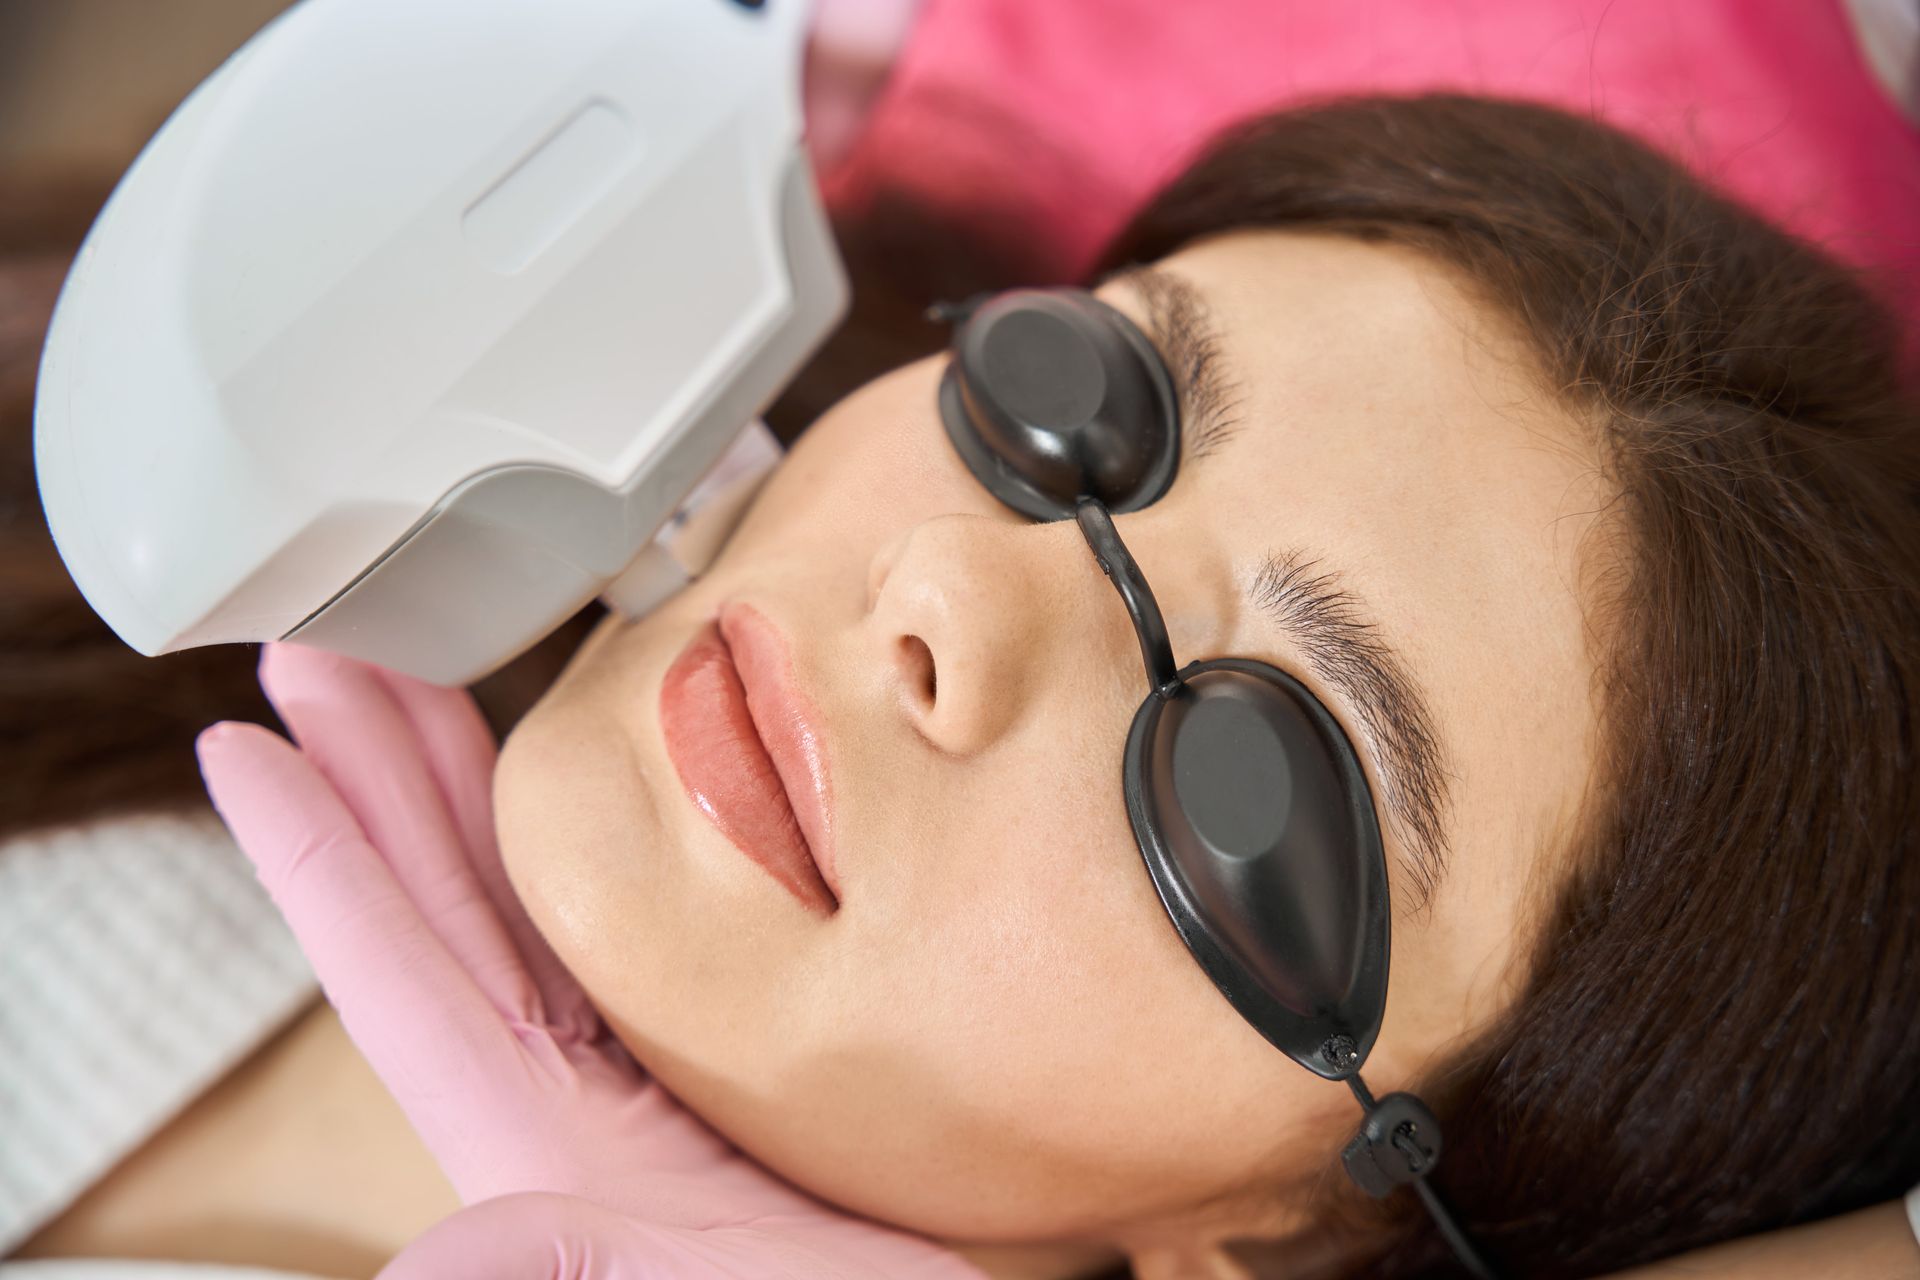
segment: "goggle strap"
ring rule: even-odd
[[[1414,1094],[1394,1092],[1376,1100],[1356,1072],[1346,1080],[1364,1115],[1360,1126],[1341,1156],[1351,1180],[1370,1195],[1381,1198],[1400,1185],[1411,1184],[1453,1252],[1478,1280],[1501,1280],[1501,1273],[1479,1252],[1429,1176],[1437,1164],[1442,1148],[1439,1124],[1431,1112]]]
[[[1133,622],[1152,690],[1164,697],[1179,686],[1176,667],[1163,617],[1141,572],[1118,535],[1106,506],[1096,498],[1081,496],[1076,503],[1076,519],[1101,568],[1119,592]]]
[[[993,290],[976,293],[961,301],[937,300],[925,309],[922,316],[929,322],[951,326],[957,329],[965,324],[972,314],[980,305],[994,296]]]

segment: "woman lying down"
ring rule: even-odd
[[[1087,289],[979,297],[950,310],[956,352],[899,368],[843,400],[803,434],[709,574],[642,621],[605,620],[499,756],[466,699],[321,654],[270,649],[263,678],[301,749],[253,726],[216,725],[200,747],[213,798],[297,933],[343,1021],[469,1207],[414,1243],[392,1276],[1591,1276],[1770,1231],[1675,1275],[1903,1275],[1920,1266],[1894,1198],[1920,1178],[1915,728],[1920,718],[1920,412],[1898,381],[1896,325],[1846,272],[1608,128],[1536,106],[1434,97],[1357,100],[1271,115],[1227,133],[1125,229]],[[1064,473],[1033,421],[1102,415],[1099,475]]]

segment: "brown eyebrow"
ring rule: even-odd
[[[1444,816],[1450,806],[1449,769],[1435,731],[1431,711],[1400,655],[1385,640],[1357,597],[1332,570],[1316,571],[1319,561],[1298,548],[1266,558],[1251,589],[1257,606],[1302,648],[1315,673],[1347,700],[1378,759],[1388,809],[1408,850],[1415,911],[1426,907],[1444,876],[1449,851]]]
[[[1451,809],[1450,768],[1428,700],[1401,655],[1386,641],[1366,604],[1322,558],[1297,547],[1265,557],[1248,592],[1249,601],[1301,650],[1317,677],[1345,702],[1378,761],[1388,816],[1407,849],[1414,911],[1425,909],[1444,878],[1449,854],[1445,816]],[[1147,333],[1168,363],[1181,399],[1183,422],[1182,464],[1214,454],[1242,428],[1243,384],[1233,376],[1213,313],[1200,289],[1180,276],[1152,266],[1136,265],[1106,275],[1098,284],[1125,283],[1146,303]]]

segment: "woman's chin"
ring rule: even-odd
[[[534,924],[561,960],[593,995],[590,958],[605,955],[607,940],[631,934],[646,922],[611,918],[614,903],[655,902],[670,894],[669,857],[654,800],[635,767],[629,747],[605,716],[594,714],[595,699],[583,682],[577,686],[563,678],[514,728],[502,745],[493,783],[494,816],[501,860],[512,888]],[[655,891],[640,895],[629,882],[645,878]]]

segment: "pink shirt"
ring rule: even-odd
[[[925,0],[865,127],[822,185],[833,206],[853,209],[882,183],[903,187],[938,208],[1016,222],[1067,280],[1081,277],[1107,238],[1223,124],[1307,98],[1341,92],[1445,89],[1529,98],[1597,116],[1642,137],[1785,227],[1876,271],[1876,280],[1920,336],[1920,130],[1904,118],[1868,68],[1838,0],[1113,0]]]

